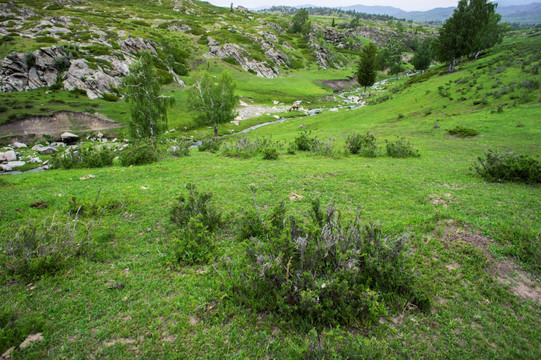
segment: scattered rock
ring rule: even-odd
[[[38,201],[38,202],[33,203],[29,206],[32,208],[43,209],[48,207],[48,205],[42,201]]]
[[[12,150],[2,153],[0,153],[0,161],[13,161],[17,160],[17,158],[16,153]]]
[[[10,161],[10,162],[3,164],[0,165],[0,169],[1,167],[3,171],[10,171],[15,168],[18,167],[25,165],[25,162],[23,161]]]
[[[58,151],[56,148],[49,146],[45,147],[38,147],[36,150],[39,154],[44,155],[49,155],[58,152]]]
[[[80,136],[67,132],[63,132],[65,133],[61,134],[61,138],[63,142],[68,144],[73,143],[78,141],[79,137]]]
[[[23,148],[27,148],[27,145],[23,143],[18,142],[14,142],[13,145],[14,148],[17,149]]]
[[[292,192],[288,195],[290,200],[293,201],[299,200],[304,198],[305,197],[299,194],[294,191]]]
[[[91,174],[84,176],[80,178],[80,180],[84,180],[91,179],[97,177],[94,175]]]

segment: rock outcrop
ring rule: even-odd
[[[46,86],[50,86],[56,83],[58,75],[57,64],[67,55],[60,48],[54,47],[44,48],[30,53],[12,53],[6,57],[1,61],[0,78],[2,80],[1,91],[8,92],[30,90]]]
[[[78,89],[86,90],[87,95],[91,100],[99,97],[106,93],[111,93],[111,86],[119,86],[120,84],[117,78],[107,75],[101,68],[95,69],[91,69],[88,65],[86,59],[75,59],[71,64],[66,74],[63,84],[65,89],[69,90]]]
[[[244,70],[253,72],[258,76],[266,78],[276,78],[279,74],[279,70],[276,68],[269,68],[266,63],[255,61],[257,60],[249,60],[248,56],[249,56],[248,52],[236,44],[230,44],[228,43],[222,46],[213,38],[209,37],[208,42],[210,53],[214,56],[221,58],[233,58]]]

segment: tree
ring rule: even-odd
[[[289,32],[294,33],[299,33],[302,31],[303,27],[308,20],[309,16],[308,11],[305,9],[301,9],[294,15],[293,19],[293,23],[290,29],[289,28]]]
[[[403,70],[402,65],[402,58],[403,46],[400,40],[389,38],[386,47],[379,51],[376,62],[376,66],[377,70],[384,70],[389,68],[389,74],[397,74]]]
[[[195,76],[193,87],[190,89],[188,101],[190,110],[197,112],[196,121],[202,125],[214,125],[214,136],[217,137],[218,133],[218,124],[228,122],[234,119],[236,115],[234,108],[238,101],[238,96],[234,95],[235,88],[235,84],[230,73],[224,71],[217,79],[205,71]]]
[[[153,61],[151,52],[146,51],[141,53],[140,59],[130,66],[130,74],[123,79],[123,90],[126,101],[128,103],[130,115],[129,129],[131,137],[137,139],[151,139],[163,133],[167,126],[167,108],[173,105],[174,101],[173,98],[160,95],[161,90],[161,86],[158,75],[152,64]]]
[[[377,52],[377,46],[370,42],[364,46],[361,52],[360,56],[360,60],[358,65],[357,76],[357,80],[360,85],[364,87],[364,92],[366,92],[366,88],[373,85],[375,81],[377,74],[376,66]]]
[[[489,48],[502,41],[503,35],[505,29],[504,25],[498,24],[502,17],[495,12],[497,4],[484,0],[460,0],[458,6],[454,11],[452,17],[446,20],[441,29],[435,47],[437,60],[450,63],[449,72],[453,72],[456,60],[464,56],[469,56],[473,58],[477,58],[482,50]]]
[[[425,39],[418,47],[414,54],[413,58],[411,59],[411,63],[416,70],[423,71],[427,69],[430,65],[432,61],[431,39]]]

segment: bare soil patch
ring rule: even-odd
[[[508,286],[510,291],[524,300],[532,300],[541,304],[541,284],[525,271],[512,259],[497,259],[493,257],[489,250],[489,245],[493,244],[494,240],[482,235],[472,227],[466,225],[460,226],[451,220],[444,229],[442,236],[444,240],[451,243],[456,242],[462,242],[470,244],[476,248],[482,250],[491,263],[489,267],[490,274],[501,283]]]
[[[355,77],[349,77],[348,79],[330,80],[321,80],[320,82],[324,85],[330,88],[335,92],[342,91],[340,90],[350,89],[358,85],[357,81]]]
[[[102,130],[122,127],[123,125],[98,114],[94,115],[84,113],[69,111],[59,111],[49,116],[45,115],[28,116],[23,118],[6,123],[0,125],[0,137],[11,136],[46,135],[58,137],[65,132],[96,130]]]

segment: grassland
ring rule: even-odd
[[[541,200],[539,185],[486,182],[471,172],[471,163],[488,148],[539,156],[541,139],[539,75],[534,69],[541,59],[540,35],[519,32],[476,62],[463,62],[455,74],[446,74],[441,68],[412,80],[404,79],[393,82],[366,107],[289,120],[251,132],[250,137],[271,136],[275,141],[288,142],[298,135],[301,125],[320,139],[334,138],[335,148],[342,150],[347,134],[372,132],[384,147],[384,141],[404,136],[421,152],[419,158],[398,159],[381,156],[370,159],[341,153],[329,158],[301,152],[291,155],[282,150],[278,161],[232,158],[193,150],[188,158],[165,158],[154,165],[80,170],[62,170],[0,177],[0,231],[4,242],[13,238],[16,228],[48,218],[67,219],[72,196],[81,204],[104,203],[104,212],[79,222],[95,222],[92,250],[58,273],[30,280],[4,275],[0,296],[1,351],[20,343],[29,333],[42,332],[45,339],[29,348],[14,351],[13,358],[372,358],[476,358],[499,359],[541,357],[541,336],[539,295]],[[413,270],[432,300],[432,309],[425,313],[410,305],[401,310],[389,309],[389,315],[373,322],[341,327],[300,327],[274,312],[257,312],[236,302],[228,274],[241,261],[246,244],[235,240],[235,216],[254,205],[250,188],[255,188],[258,209],[285,201],[288,212],[303,215],[310,207],[309,199],[319,197],[325,205],[332,197],[345,218],[352,219],[360,205],[362,221],[379,221],[385,235],[409,233]],[[173,231],[169,216],[174,198],[184,193],[187,182],[213,193],[212,201],[223,214],[231,214],[216,239],[217,255],[212,265],[177,267],[169,261],[168,250]],[[238,73],[239,94],[261,104],[302,98],[309,102],[329,94],[316,80],[344,76],[344,72],[295,72],[282,79],[264,80]],[[451,137],[446,130],[459,125],[477,130],[481,134],[468,138]],[[513,281],[531,288],[530,297],[518,292]],[[38,200],[49,205],[44,210],[29,207]],[[112,102],[110,115],[119,111]],[[182,91],[171,89],[182,100]],[[172,118],[182,118],[179,110]]]

